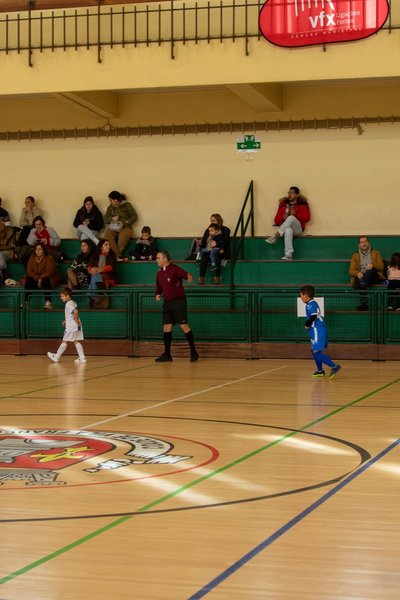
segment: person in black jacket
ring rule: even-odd
[[[141,232],[141,236],[136,240],[136,244],[134,250],[130,252],[131,260],[140,260],[144,261],[151,260],[155,260],[157,252],[156,247],[156,242],[155,238],[151,234],[151,228],[148,226],[143,226]]]
[[[103,217],[99,209],[95,204],[93,199],[91,196],[87,196],[84,200],[83,205],[77,212],[73,224],[77,231],[77,236],[79,240],[90,239],[97,245],[99,242],[99,232],[103,227]]]
[[[225,244],[225,240],[219,225],[215,223],[211,223],[208,228],[208,235],[200,252],[201,257],[200,261],[200,271],[199,284],[204,285],[204,278],[208,262],[211,262],[211,271],[215,272],[214,280],[216,284],[220,284],[221,266],[221,258],[224,252]]]

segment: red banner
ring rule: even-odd
[[[260,12],[259,19],[260,31],[267,40],[276,45],[284,47],[298,47],[321,44],[352,41],[362,39],[374,34],[383,26],[387,18],[389,9],[387,0],[267,0]]]

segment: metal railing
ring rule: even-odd
[[[307,343],[307,336],[301,321],[297,316],[297,305],[298,291],[284,287],[253,289],[234,289],[203,290],[187,287],[189,317],[190,323],[199,341],[237,343]],[[351,290],[341,291],[319,288],[318,295],[325,297],[325,318],[328,328],[330,341],[334,343],[379,344],[400,344],[400,311],[387,311],[388,303],[400,306],[400,293],[390,298],[385,287],[368,293],[368,311],[360,312],[356,308],[360,300],[359,292]],[[111,299],[111,308],[106,310],[90,310],[89,305],[89,291],[75,291],[74,296],[79,308],[86,339],[112,339],[150,341],[159,341],[161,329],[161,310],[154,297],[154,293],[143,289],[124,291],[113,289],[107,291]],[[44,292],[2,289],[0,293],[0,339],[13,339],[60,338],[62,333],[61,323],[64,313],[64,307],[56,290],[50,291],[54,309],[50,311],[44,309]],[[174,334],[178,339],[183,337],[178,328]]]
[[[249,44],[251,40],[259,41],[263,39],[258,27],[258,18],[260,10],[264,3],[260,0],[233,0],[226,2],[215,0],[188,2],[169,2],[133,5],[118,7],[97,7],[47,11],[29,11],[14,13],[5,13],[0,15],[0,51],[8,54],[12,52],[27,53],[29,66],[33,65],[34,52],[78,50],[96,50],[98,63],[102,61],[102,49],[118,47],[160,46],[169,45],[171,59],[176,58],[176,44],[184,45],[190,43],[233,42],[243,41],[245,54],[249,56]],[[393,16],[394,7],[390,6],[389,16],[384,28],[389,32],[400,27],[400,23],[393,23],[399,17],[398,12]]]
[[[240,256],[243,260],[244,254],[244,239],[249,227],[251,236],[254,237],[254,183],[252,179],[246,194],[236,226],[232,236],[231,245],[231,262],[230,281],[231,289],[235,288],[234,277],[235,265]]]

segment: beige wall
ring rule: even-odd
[[[298,185],[310,199],[313,217],[308,234],[398,234],[397,199],[399,184],[400,126],[396,125],[365,126],[363,136],[352,130],[313,131],[259,134],[263,149],[251,162],[236,153],[236,134],[200,135],[31,142],[0,142],[1,179],[0,195],[16,223],[25,195],[38,197],[47,221],[64,237],[73,237],[72,220],[85,195],[93,195],[101,208],[106,209],[108,192],[115,189],[126,193],[139,212],[136,234],[144,223],[152,226],[155,236],[195,236],[203,230],[212,211],[222,213],[228,225],[234,226],[250,179],[256,182],[256,234],[270,234],[277,200],[292,185]],[[101,49],[102,63],[97,63],[97,49],[33,51],[33,68],[28,67],[27,53],[0,53],[0,131],[103,127],[108,121],[115,126],[262,121],[388,116],[400,114],[400,28],[354,43],[290,50],[276,47],[263,40],[251,39],[246,57],[244,40],[175,44],[175,57],[172,61],[170,44]],[[400,2],[393,2],[392,25],[400,25]],[[249,32],[257,32],[257,5],[248,22]],[[204,33],[207,23],[203,11],[198,30]],[[224,24],[227,36],[233,20],[225,19]],[[170,18],[167,11],[164,30],[167,37]],[[143,36],[145,29],[143,19],[137,33]],[[245,22],[236,20],[237,34]],[[175,23],[175,35],[179,37],[179,18]],[[107,38],[109,25],[103,23],[103,33]],[[37,43],[37,30],[32,29],[33,42]],[[96,41],[97,27],[90,28]],[[117,19],[113,33],[118,36]]]
[[[352,117],[400,115],[400,81],[385,81],[347,82],[346,83],[294,84],[282,84],[282,110],[270,111],[259,111],[224,86],[208,89],[186,90],[166,92],[107,94],[114,98],[117,116],[109,118],[114,126],[126,126],[195,123],[237,122],[246,121]],[[103,126],[108,120],[73,104],[67,104],[60,95],[55,94],[51,96],[0,98],[0,131],[5,131],[97,127]]]
[[[211,135],[42,142],[0,143],[0,163],[2,167],[1,195],[5,206],[16,223],[25,195],[32,194],[38,199],[48,222],[64,237],[74,237],[72,220],[85,195],[93,195],[100,208],[106,210],[108,192],[115,189],[125,193],[138,211],[140,220],[135,229],[136,234],[143,224],[151,225],[156,236],[190,236],[198,234],[204,229],[212,212],[220,212],[229,226],[234,226],[250,179],[255,181],[256,207],[256,235],[264,235],[270,232],[278,198],[286,192],[288,185],[298,185],[309,198],[314,218],[307,232],[312,235],[349,234],[399,234],[398,209],[400,130],[398,125],[370,125],[360,137],[352,130],[261,134],[262,150],[251,162],[236,153],[236,135]]]

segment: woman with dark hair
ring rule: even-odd
[[[22,246],[27,244],[27,239],[30,233],[33,228],[33,222],[36,216],[40,216],[40,210],[33,196],[27,196],[24,201],[25,205],[22,209],[19,221],[19,225],[21,229],[18,240],[18,246]]]
[[[35,216],[33,223],[34,227],[30,232],[27,241],[28,245],[33,246],[40,243],[46,248],[48,252],[54,252],[60,244],[61,240],[59,236],[54,229],[46,225],[44,219],[40,216]]]
[[[52,255],[48,253],[45,245],[40,242],[35,246],[33,254],[29,258],[26,269],[27,275],[25,286],[25,290],[32,290],[37,289],[50,290],[55,288],[59,284],[60,279],[55,260]],[[50,298],[50,294],[45,294],[45,309],[53,309]]]
[[[125,195],[115,190],[109,193],[108,199],[110,203],[105,214],[104,223],[106,228],[103,237],[109,241],[110,245],[118,260],[122,260],[122,255],[124,250],[128,244],[132,234],[132,225],[137,219],[137,215],[135,210],[131,204],[127,201]]]
[[[91,258],[95,251],[96,245],[89,239],[85,239],[81,241],[80,248],[81,252],[73,261],[71,265],[67,270],[67,285],[72,289],[81,289],[88,288],[89,286],[91,276],[90,275],[88,269]]]
[[[83,202],[83,206],[77,211],[73,224],[77,231],[77,236],[79,240],[90,239],[96,246],[99,241],[98,235],[103,226],[103,217],[100,211],[94,202],[92,196],[86,196]]]
[[[91,277],[89,285],[89,289],[107,289],[111,286],[116,285],[116,259],[114,251],[111,248],[110,242],[106,239],[102,239],[97,246],[96,249],[89,262],[88,271]]]

